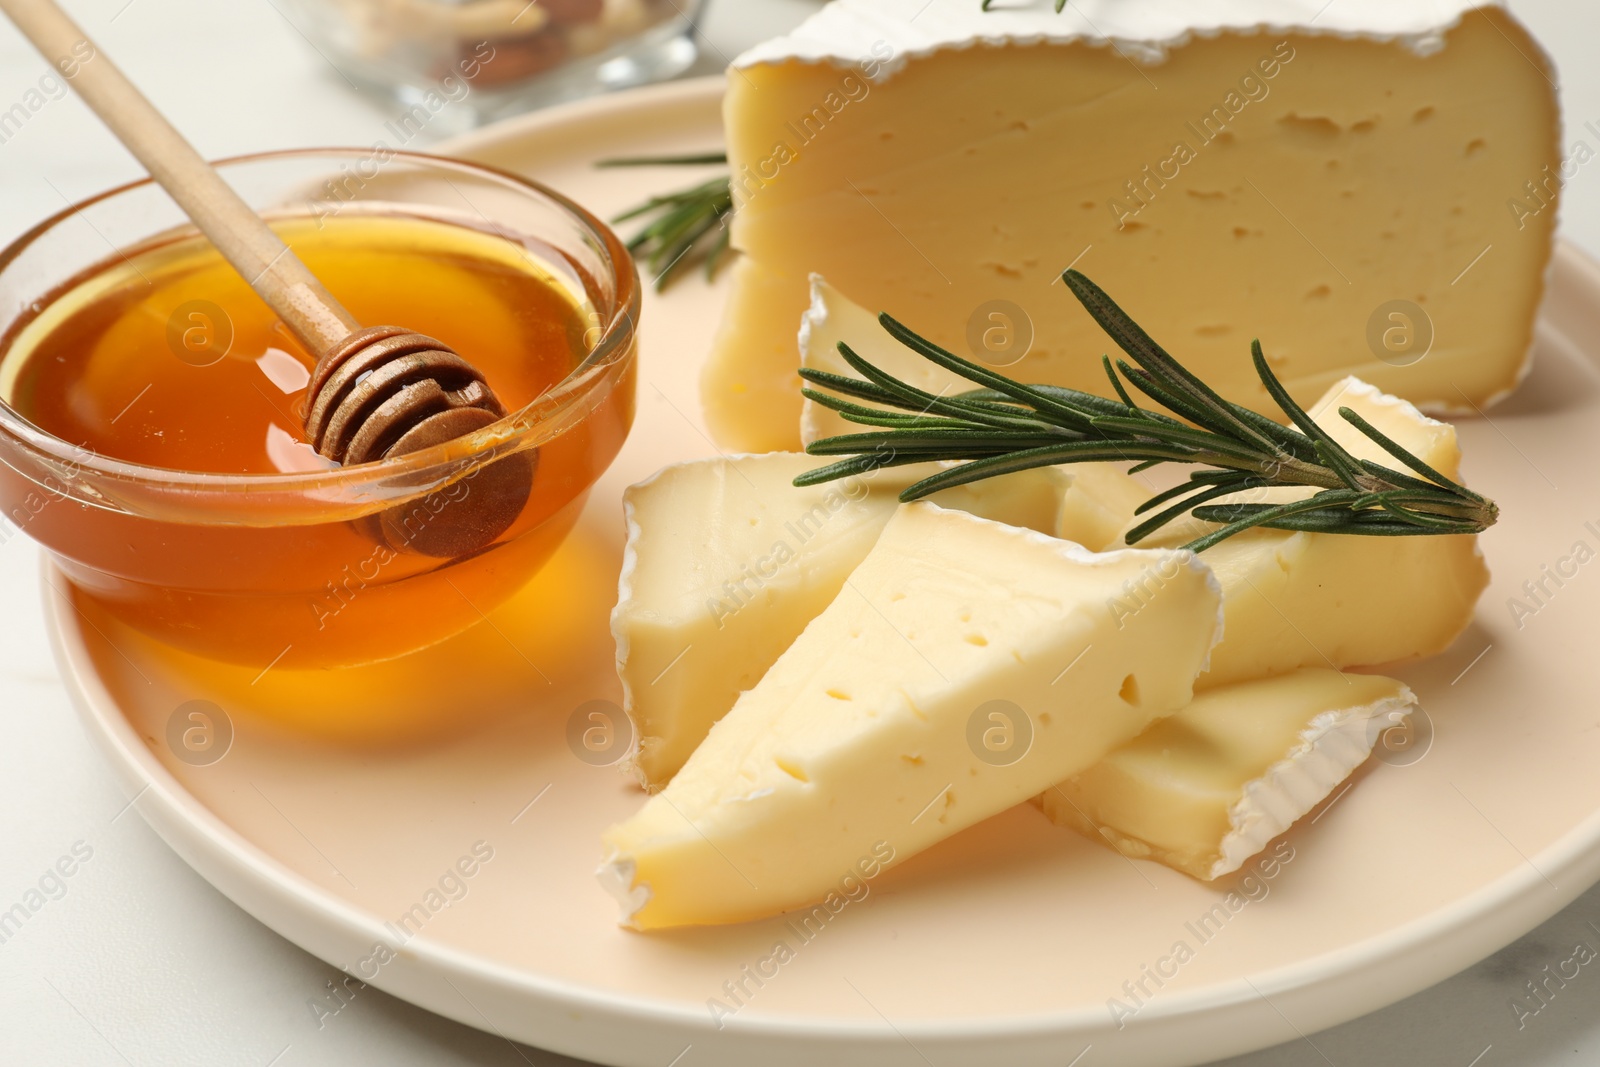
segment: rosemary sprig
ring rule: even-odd
[[[927,340],[885,313],[878,317],[885,330],[901,344],[979,387],[953,396],[934,395],[899,381],[840,342],[838,351],[860,379],[803,368],[804,395],[855,423],[884,429],[831,437],[810,444],[810,454],[848,457],[795,478],[796,486],[813,485],[887,466],[933,461],[965,461],[907,487],[899,499],[912,501],[946,488],[1034,467],[1086,461],[1132,460],[1139,471],[1165,462],[1203,465],[1184,483],[1150,498],[1136,512],[1153,516],[1127,532],[1127,542],[1136,543],[1185,513],[1220,526],[1185,546],[1197,553],[1251,527],[1381,536],[1477,533],[1495,524],[1497,505],[1440,473],[1345,406],[1338,410],[1343,418],[1407,469],[1403,471],[1353,456],[1295,402],[1271,370],[1258,340],[1251,345],[1255,370],[1290,427],[1223,398],[1160,347],[1109,296],[1082,273],[1068,269],[1062,280],[1131,361],[1101,356],[1115,399],[1056,386],[1026,385],[958,356]],[[1317,490],[1303,499],[1275,504],[1216,499],[1285,485]],[[1166,412],[1141,405],[1128,390],[1129,385]]]
[[[701,262],[709,281],[728,249],[729,231],[726,223],[733,208],[730,178],[724,174],[678,191],[657,196],[611,219],[618,223],[645,216],[655,216],[627,242],[629,250],[642,258],[655,280],[656,291],[662,291],[689,266]],[[725,152],[673,156],[617,158],[599,161],[598,167],[727,164]]]

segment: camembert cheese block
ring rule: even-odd
[[[630,766],[644,786],[655,789],[669,780],[744,689],[750,689],[815,616],[833,600],[894,514],[901,489],[939,469],[935,464],[890,468],[802,490],[791,485],[795,477],[828,461],[802,454],[770,453],[699,460],[669,466],[624,492],[627,538],[617,606],[611,619],[625,703],[637,740]],[[1072,491],[1074,475],[1059,468],[1042,468],[942,491],[933,498],[942,505],[1046,533],[1057,533],[1065,521],[1109,542],[1117,532],[1105,533],[1108,509]],[[1097,473],[1088,477],[1095,487],[1105,478]]]
[[[1202,553],[1223,587],[1226,634],[1212,657],[1210,670],[1197,684],[1201,688],[1264,677],[1302,667],[1373,666],[1435,654],[1449,646],[1471,621],[1478,598],[1488,584],[1489,573],[1475,535],[1375,537],[1255,529],[1230,538]],[[1337,413],[1340,407],[1348,407],[1447,477],[1460,478],[1461,455],[1454,426],[1423,416],[1415,407],[1352,377],[1334,385],[1308,412],[1357,458],[1399,465]],[[1143,546],[1179,546],[1216,527],[1186,516],[1139,543]],[[1263,501],[1297,498],[1307,490],[1262,490],[1249,499]],[[1136,610],[1141,597],[1131,590],[1123,609]]]
[[[1384,731],[1401,726],[1416,701],[1404,683],[1388,678],[1308,668],[1270,679],[1239,683],[1202,692],[1183,710],[1162,720],[1085,771],[1043,793],[1037,802],[1051,820],[1099,839],[1127,855],[1156,860],[1206,881],[1231,873],[1329,796],[1368,756]]]
[[[1220,596],[1207,568],[1188,552],[1126,550],[1096,555],[1078,545],[922,502],[901,507],[839,595],[717,725],[671,782],[630,819],[606,832],[601,880],[623,903],[623,923],[640,929],[744,921],[823,900],[829,892],[904,859],[1083,770],[1159,718],[1185,705],[1217,634]],[[1106,603],[1127,581],[1160,582],[1160,591],[1136,615],[1116,619]]]
[[[1508,392],[1523,372],[1551,247],[1560,188],[1576,164],[1561,158],[1554,72],[1543,50],[1505,9],[1458,0],[1213,0],[1080,0],[1058,15],[1051,0],[1001,4],[984,13],[976,0],[835,0],[788,36],[767,42],[735,60],[724,109],[736,210],[731,298],[702,383],[706,418],[720,443],[739,450],[793,449],[800,406],[792,326],[808,305],[808,277],[816,271],[875,311],[887,311],[949,349],[1000,363],[1016,379],[1101,391],[1104,336],[1056,279],[1071,264],[1093,277],[1191,369],[1229,398],[1259,409],[1267,399],[1253,373],[1247,346],[1258,336],[1290,389],[1305,404],[1349,373],[1432,409],[1470,411]]]

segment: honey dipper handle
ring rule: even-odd
[[[0,7],[45,58],[63,74],[76,67],[67,79],[79,95],[188,215],[194,223],[316,358],[360,328],[358,322],[321,284],[292,251],[198,153],[53,0],[0,0]]]

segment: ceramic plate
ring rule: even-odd
[[[315,701],[302,697],[306,678],[153,658],[147,641],[71,605],[52,572],[49,625],[81,713],[145,818],[205,878],[261,921],[320,958],[402,998],[475,1027],[590,1060],[629,1067],[1020,1064],[1114,1063],[1188,1065],[1305,1035],[1400,999],[1500,948],[1551,915],[1600,877],[1600,709],[1596,708],[1593,640],[1600,618],[1600,466],[1592,461],[1600,412],[1600,270],[1568,246],[1558,252],[1530,379],[1510,401],[1461,425],[1470,482],[1500,501],[1505,519],[1482,539],[1495,576],[1474,624],[1447,654],[1397,671],[1421,696],[1433,738],[1379,764],[1286,838],[1293,857],[1230,910],[1223,894],[1153,863],[1132,862],[1018,807],[892,870],[808,941],[783,919],[642,937],[617,928],[615,903],[594,882],[599,832],[641,803],[619,772],[569,743],[574,722],[619,696],[607,626],[621,550],[620,490],[667,462],[713,453],[698,416],[697,376],[724,297],[696,276],[645,305],[638,423],[626,449],[593,495],[580,527],[549,572],[472,632],[380,671],[388,684],[444,670],[475,678],[447,708],[399,701],[371,717],[355,712],[368,676],[328,674]],[[721,144],[718,80],[626,92],[483,130],[449,149],[541,179],[606,215],[700,172],[592,169],[603,156],[713,149]],[[192,699],[216,703],[231,722],[231,742],[181,760],[167,740],[176,710]],[[762,966],[780,940],[792,949],[787,963]]]

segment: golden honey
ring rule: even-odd
[[[466,559],[442,560],[388,547],[362,521],[275,521],[266,507],[260,519],[217,523],[176,520],[94,505],[0,467],[0,505],[11,522],[50,548],[69,582],[119,620],[167,643],[217,659],[259,668],[343,666],[381,660],[435,643],[473,624],[527,583],[572,528],[589,487],[614,457],[632,420],[632,364],[589,415],[539,449],[532,496],[515,523],[494,545]],[[120,254],[41,301],[7,333],[0,361],[0,398],[37,427],[90,455],[175,471],[244,476],[308,474],[333,469],[301,437],[306,385],[315,361],[207,243],[191,236],[169,238]],[[568,377],[590,351],[598,318],[572,265],[483,229],[419,216],[367,214],[278,220],[273,227],[361,323],[396,324],[439,338],[477,366],[509,410],[522,409]]]

